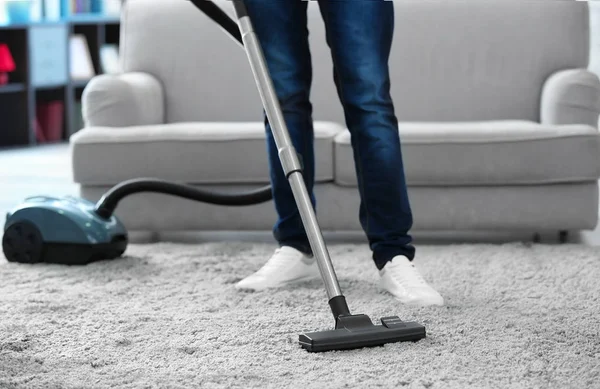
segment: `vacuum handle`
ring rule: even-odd
[[[242,46],[244,45],[239,27],[237,23],[232,18],[213,2],[210,0],[190,0],[193,5],[195,6],[216,23],[235,40]],[[246,13],[244,4],[234,0],[234,6],[236,7],[236,11]],[[244,7],[238,10],[238,7]]]

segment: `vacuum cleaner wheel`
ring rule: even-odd
[[[36,226],[32,223],[23,221],[12,224],[5,232],[3,238],[2,243],[3,251],[8,261],[22,263],[37,263],[42,261],[43,247],[43,240],[40,232]]]

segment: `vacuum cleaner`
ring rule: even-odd
[[[96,203],[74,197],[32,196],[7,214],[2,243],[3,251],[8,261],[22,263],[51,263],[69,265],[84,265],[94,261],[117,259],[125,252],[128,242],[127,230],[114,213],[120,200],[134,193],[147,192],[161,193],[223,206],[242,206],[262,203],[272,200],[272,188],[269,186],[245,193],[229,194],[201,190],[188,185],[151,178],[140,178],[125,181],[113,187]],[[271,126],[283,168],[290,184],[326,289],[329,305],[334,317],[335,327],[329,330],[299,334],[299,343],[303,349],[312,352],[352,349],[377,346],[403,341],[417,341],[426,337],[425,326],[415,322],[404,322],[397,316],[384,317],[380,319],[381,324],[374,324],[368,315],[360,314],[351,314],[345,298],[341,291],[337,278],[303,179],[301,164],[291,141],[262,51],[243,0],[232,0],[237,22],[232,19],[219,7],[209,0],[188,0],[217,24],[245,49],[259,92],[267,118]]]

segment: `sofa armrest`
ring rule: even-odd
[[[140,72],[133,72],[114,75],[100,75],[93,78],[86,87],[82,95],[82,111],[84,122],[86,127],[100,126],[105,127],[119,127],[160,124],[164,123],[164,94],[162,85],[155,77],[149,74]]]
[[[600,81],[597,75],[585,69],[569,69],[556,72],[550,76],[544,84],[541,99],[541,124],[548,124],[559,125],[568,124],[586,124],[598,128],[600,111]]]

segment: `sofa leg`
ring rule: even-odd
[[[558,234],[558,239],[561,244],[567,243],[569,236],[568,231],[564,230],[560,230]]]
[[[534,234],[532,239],[534,243],[540,243],[541,241],[541,237],[540,233],[536,233]]]

